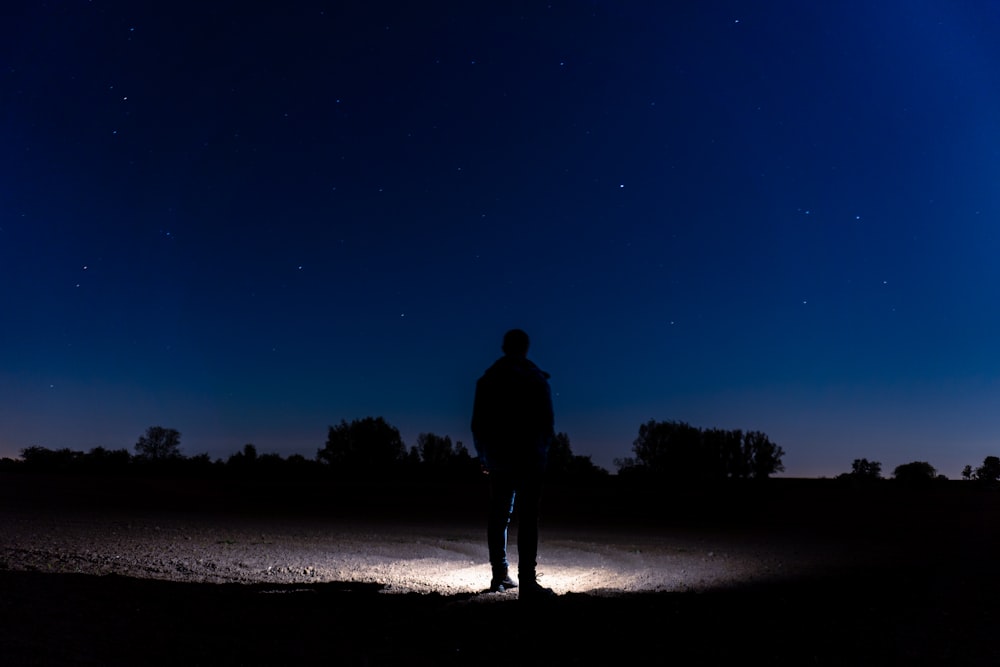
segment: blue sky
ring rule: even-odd
[[[263,452],[314,454],[339,420],[382,415],[413,445],[418,432],[434,432],[468,443],[473,382],[497,355],[504,330],[523,327],[533,338],[532,357],[552,375],[558,429],[602,467],[629,454],[640,424],[650,419],[764,431],[785,450],[786,475],[832,477],[862,456],[894,466],[923,459],[950,477],[1000,451],[998,332],[1000,111],[1000,9],[990,2],[886,1],[817,6],[789,1],[684,3],[632,2],[470,3],[304,2],[263,10],[229,2],[138,7],[121,1],[12,6],[0,47],[0,302],[6,315],[0,342],[0,456],[15,456],[23,446],[129,448],[150,424],[180,429],[183,451],[225,457],[251,441]]]

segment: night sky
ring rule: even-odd
[[[331,423],[383,415],[411,446],[424,431],[472,444],[469,424],[475,380],[499,355],[503,331],[520,326],[532,336],[531,357],[552,375],[557,430],[568,433],[574,451],[611,470],[648,419],[685,421],[695,426],[762,430],[785,450],[786,476],[835,476],[861,457],[882,462],[884,474],[903,462],[926,461],[951,478],[1000,450],[1000,5],[992,0],[703,1],[149,3],[81,1],[4,3],[0,32],[0,456],[16,457],[25,446],[129,449],[152,424],[180,430],[183,454],[224,458],[252,442],[261,453],[316,455]]]

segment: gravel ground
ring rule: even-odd
[[[8,511],[0,514],[5,531],[0,541],[0,569],[49,573],[107,574],[183,582],[308,584],[336,581],[380,584],[386,592],[455,594],[480,592],[490,577],[483,527],[472,525],[449,526],[312,520],[288,520],[157,514],[52,514]],[[545,584],[559,593],[620,593],[699,590],[814,572],[819,564],[836,568],[851,559],[843,549],[767,544],[746,537],[717,534],[686,534],[675,531],[628,533],[552,527],[542,533],[540,567]],[[511,561],[516,563],[516,545],[511,545]]]

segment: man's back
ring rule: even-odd
[[[550,435],[553,427],[553,419],[550,394],[547,381],[548,375],[526,358],[506,356],[496,361],[484,374],[477,383],[472,428],[474,436],[486,442],[505,440],[531,440]]]
[[[507,355],[496,361],[477,382],[472,424],[475,447],[487,470],[540,470],[544,467],[553,432],[553,413],[547,374],[525,357]]]

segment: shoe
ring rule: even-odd
[[[501,576],[496,576],[491,580],[490,591],[493,592],[502,592],[516,588],[518,584],[505,573]]]
[[[543,586],[533,579],[530,579],[523,582],[519,592],[519,599],[532,601],[537,600],[550,599],[557,596],[552,589]]]

